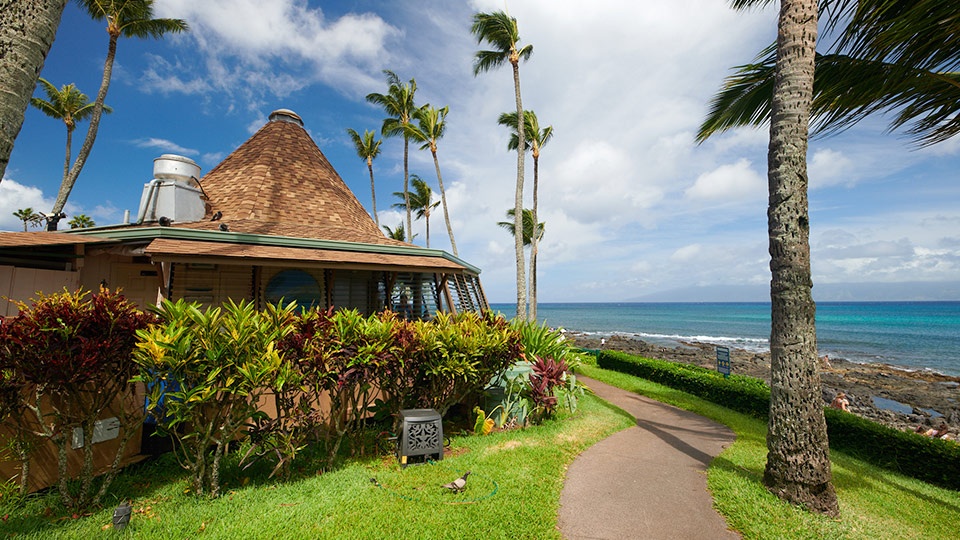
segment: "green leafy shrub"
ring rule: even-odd
[[[401,372],[398,351],[405,350],[397,344],[397,337],[407,333],[399,331],[407,325],[392,314],[364,317],[355,310],[307,311],[293,323],[293,331],[280,342],[279,348],[284,353],[285,377],[274,386],[278,405],[278,418],[263,424],[267,429],[259,430],[265,448],[272,447],[281,464],[288,463],[295,457],[290,451],[315,442],[323,443],[329,466],[333,462],[345,437],[351,434],[359,437],[362,433],[362,423],[377,394],[377,381],[384,379],[387,373],[395,375]],[[275,445],[277,440],[284,442],[282,448]],[[398,389],[401,383],[391,381]]]
[[[444,416],[451,406],[462,401],[470,394],[479,393],[492,378],[503,371],[520,357],[522,346],[518,333],[512,329],[504,318],[488,313],[481,315],[469,312],[452,315],[439,312],[431,322],[414,322],[414,330],[419,347],[414,356],[421,367],[413,388],[414,401],[421,406],[434,408]]]
[[[230,442],[238,439],[257,412],[259,399],[274,384],[281,371],[282,359],[274,344],[292,329],[294,304],[284,307],[268,305],[265,311],[258,312],[249,301],[229,302],[221,308],[199,309],[199,304],[179,300],[174,302],[165,301],[156,309],[163,322],[138,332],[140,340],[134,355],[140,369],[139,380],[148,386],[147,410],[157,418],[158,432],[174,436],[174,450],[181,465],[190,472],[194,494],[218,497],[220,462]]]
[[[535,321],[526,321],[515,318],[511,323],[511,327],[518,332],[523,346],[524,353],[532,362],[533,357],[542,358],[549,358],[569,363],[576,356],[575,350],[562,332],[558,330],[552,329],[545,324],[539,324]]]
[[[39,296],[30,306],[19,302],[20,314],[0,327],[0,371],[5,381],[4,400],[9,411],[8,424],[17,435],[23,458],[30,447],[29,435],[48,439],[58,447],[58,486],[64,506],[79,510],[97,505],[115,476],[126,445],[142,420],[142,407],[128,402],[134,394],[130,381],[136,371],[136,364],[130,359],[137,333],[154,320],[152,316],[141,311],[117,292],[102,289],[88,298],[90,292],[80,290]],[[93,442],[95,423],[108,412],[120,421],[119,449],[108,473],[101,478],[99,490],[94,491]],[[78,492],[73,492],[68,484],[67,457],[75,428],[82,429],[83,455]],[[22,401],[16,403],[13,394],[18,394]],[[29,425],[23,412],[30,416]]]

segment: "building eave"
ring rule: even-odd
[[[462,260],[442,250],[430,249],[414,246],[400,246],[301,238],[296,237],[215,231],[169,227],[132,227],[127,229],[113,228],[108,230],[76,229],[68,233],[73,235],[101,237],[108,241],[131,242],[147,242],[159,238],[189,241],[216,242],[232,244],[317,249],[332,251],[359,252],[389,255],[399,255],[440,258],[463,267],[469,271],[480,275],[481,269]]]

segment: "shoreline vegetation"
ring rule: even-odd
[[[902,431],[915,431],[922,427],[926,430],[946,424],[950,438],[957,440],[960,436],[960,378],[927,370],[909,370],[885,364],[862,364],[839,358],[831,358],[821,363],[821,377],[824,406],[829,405],[839,392],[844,392],[849,403],[849,411],[860,416]],[[716,370],[716,344],[684,342],[675,348],[651,344],[635,336],[616,334],[607,337],[567,330],[566,334],[579,348],[613,350],[654,359],[697,365]],[[730,348],[731,373],[758,378],[770,384],[770,353]]]

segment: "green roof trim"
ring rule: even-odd
[[[115,228],[107,230],[96,230],[92,228],[70,230],[69,234],[88,236],[103,237],[107,240],[122,241],[147,241],[157,238],[161,238],[196,241],[219,242],[237,244],[331,250],[338,251],[433,257],[438,257],[462,266],[479,275],[482,270],[442,250],[424,248],[416,246],[397,246],[279,236],[190,229],[171,227],[132,227],[127,229]]]

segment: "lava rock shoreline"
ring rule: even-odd
[[[920,426],[927,428],[947,424],[952,438],[957,439],[960,432],[960,378],[925,370],[912,371],[885,364],[861,364],[838,358],[832,358],[821,363],[820,370],[824,404],[829,404],[839,392],[845,392],[850,404],[850,412],[899,430],[914,431]],[[716,345],[705,343],[685,343],[677,347],[667,347],[648,343],[636,336],[617,334],[602,339],[595,334],[590,335],[569,331],[565,334],[580,348],[615,350],[634,355],[667,361],[696,365],[710,369],[716,369]],[[731,373],[758,378],[770,383],[770,352],[762,353],[730,348]],[[878,406],[874,398],[881,398],[880,402],[884,407]]]

